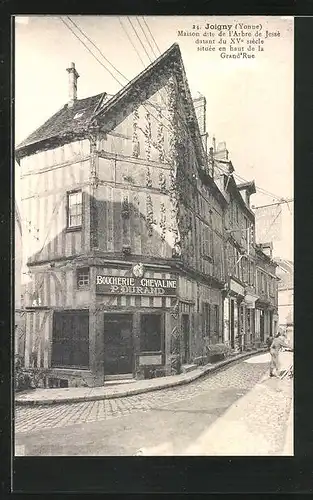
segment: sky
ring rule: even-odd
[[[207,98],[207,128],[210,144],[214,135],[217,142],[225,141],[236,173],[247,180],[254,179],[257,186],[279,197],[293,198],[293,19],[276,17],[233,17],[146,16],[145,20],[161,52],[165,51],[175,42],[179,43],[189,85],[193,96],[199,92]],[[66,69],[73,61],[80,76],[78,80],[78,99],[104,92],[115,94],[122,85],[96,60],[64,23],[62,19],[67,23],[122,84],[127,84],[126,80],[105,61],[102,56],[66,17],[38,16],[18,16],[15,25],[15,139],[17,145],[68,101],[68,76]],[[108,16],[70,16],[76,25],[90,38],[108,60],[128,79],[132,79],[155,59],[159,54],[149,35],[154,54],[146,40],[144,45],[149,55],[149,59],[132,28],[131,22],[143,41],[143,34],[136,18]],[[222,59],[218,52],[197,51],[194,36],[178,36],[178,30],[192,30],[193,25],[237,23],[262,24],[264,30],[281,34],[267,40],[263,51],[254,59]],[[290,260],[293,256],[293,203],[283,206],[283,238],[275,244],[274,253]],[[251,203],[257,206],[273,202],[273,197],[258,192],[252,198]],[[146,28],[140,17],[142,27]]]

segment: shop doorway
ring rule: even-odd
[[[132,331],[133,319],[132,314],[104,314],[104,369],[105,375],[109,375],[128,374],[133,372],[133,338]]]
[[[231,299],[230,302],[230,338],[231,348],[234,349],[235,347],[235,328],[234,321],[235,305],[234,300]]]
[[[183,357],[182,362],[183,364],[187,364],[189,362],[190,358],[190,319],[188,314],[183,314],[182,317],[182,324],[183,344]]]
[[[260,338],[261,342],[264,342],[264,310],[261,310],[260,315]]]

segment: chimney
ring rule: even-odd
[[[73,61],[68,69],[67,67],[67,71],[69,75],[69,98],[68,107],[72,107],[74,103],[77,99],[77,79],[79,78],[79,74],[77,72],[75,68],[75,64]]]

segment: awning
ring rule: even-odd
[[[244,296],[244,287],[241,285],[236,281],[231,278],[229,284],[229,288],[230,292],[232,292],[236,295]]]

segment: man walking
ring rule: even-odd
[[[271,361],[270,366],[270,377],[274,376],[279,377],[279,354],[282,348],[289,348],[289,346],[286,342],[285,336],[282,332],[278,332],[274,339],[273,340],[270,346]]]

